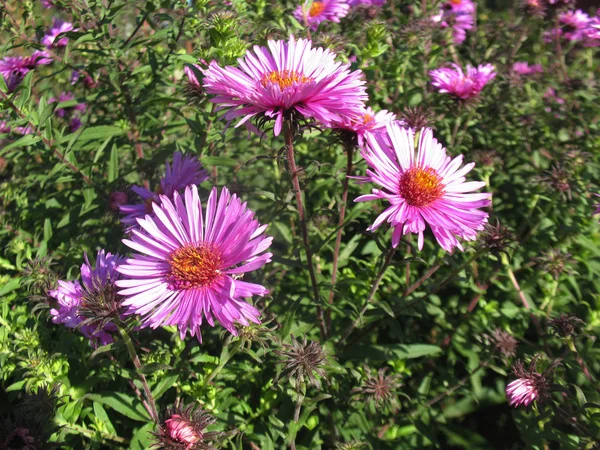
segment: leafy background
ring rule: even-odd
[[[134,340],[161,412],[179,399],[198,402],[218,419],[213,430],[231,432],[221,445],[226,448],[287,448],[294,439],[296,448],[592,448],[599,435],[598,359],[600,232],[592,213],[593,193],[598,190],[598,63],[596,49],[567,45],[561,55],[540,36],[553,26],[552,10],[544,20],[521,12],[516,4],[478,4],[477,29],[457,48],[426,20],[440,6],[430,2],[390,1],[381,9],[357,9],[339,24],[327,23],[311,36],[316,45],[332,48],[340,58],[365,71],[371,106],[401,113],[413,106],[428,110],[429,122],[450,153],[478,163],[471,178],[485,180],[494,200],[489,223],[500,223],[515,235],[512,244],[494,255],[481,241],[451,255],[440,250],[430,235],[418,254],[409,238],[401,244],[370,307],[344,345],[334,345],[361,310],[391,239],[384,229],[372,234],[365,231],[384,205],[349,202],[340,254],[338,283],[331,285],[332,260],[346,161],[344,149],[334,133],[307,128],[296,144],[322,305],[331,317],[330,336],[320,336],[281,135],[258,138],[242,128],[228,127],[208,99],[196,95],[194,105],[186,99],[184,66],[202,59],[231,65],[254,44],[307,33],[291,16],[297,1],[234,0],[231,7],[216,1],[198,0],[191,6],[178,1],[58,0],[54,9],[42,9],[37,1],[8,1],[0,7],[2,55],[26,55],[35,50],[54,15],[73,21],[80,30],[68,33],[69,43],[64,51],[56,51],[54,64],[31,71],[14,94],[2,96],[2,115],[12,128],[30,125],[32,134],[0,134],[0,220],[1,271],[0,347],[1,411],[7,418],[26,393],[45,385],[60,386],[52,439],[61,448],[148,448],[154,426],[130,384],[140,384],[121,341],[95,351],[80,334],[51,323],[47,311],[29,300],[52,276],[40,268],[27,272],[31,259],[52,256],[52,269],[63,279],[76,279],[85,252],[93,255],[100,248],[125,254],[122,225],[110,206],[111,192],[128,192],[131,184],[157,186],[166,160],[176,151],[198,155],[212,178],[200,187],[205,198],[211,185],[226,186],[246,200],[274,237],[273,262],[251,276],[272,291],[257,303],[267,325],[248,331],[249,341],[229,337],[219,328],[204,327],[202,345],[192,338],[181,341],[173,328],[135,331]],[[549,404],[526,412],[508,408],[504,393],[513,361],[496,354],[487,337],[496,327],[508,331],[519,340],[518,358],[529,361],[534,354],[544,354],[542,365],[557,357],[564,359],[554,378],[560,389]],[[282,378],[279,351],[292,337],[320,342],[327,353],[326,376],[320,388],[306,386],[299,422],[292,420],[298,394],[293,384]],[[463,64],[493,63],[499,75],[474,103],[462,104],[432,91],[427,72],[455,60]],[[385,367],[402,384],[392,393],[401,409],[377,406],[359,391],[369,373]],[[87,103],[83,127],[72,133],[49,99],[72,89],[77,99],[60,106]],[[585,322],[572,353],[564,339],[552,334],[547,321],[561,313],[575,314]],[[519,79],[510,73],[512,62],[542,63],[545,72],[537,79]],[[98,86],[69,85],[72,69],[91,75]],[[350,183],[350,199],[369,191],[369,186]],[[559,404],[587,433],[556,413]],[[354,173],[364,173],[365,163],[355,154]],[[548,87],[555,89],[563,105],[546,96]],[[581,360],[588,366],[593,382],[581,372]],[[406,291],[424,276],[414,292]]]

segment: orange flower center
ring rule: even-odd
[[[455,5],[460,5],[462,2],[462,0],[450,0],[451,3]]]
[[[203,243],[199,245],[193,245],[189,244],[172,252],[168,259],[170,267],[166,275],[166,278],[170,288],[175,289],[181,289],[200,288],[208,286],[222,276],[220,269],[222,267],[223,259],[220,250],[213,244]]]
[[[312,5],[309,11],[309,17],[313,17],[317,16],[321,14],[325,8],[325,3],[321,1],[313,1]]]
[[[280,71],[274,71],[264,75],[261,80],[261,84],[265,87],[270,84],[277,83],[282,91],[287,88],[292,86],[294,82],[295,83],[306,83],[312,81],[312,78],[303,76],[303,75],[297,72],[288,70],[284,70]]]
[[[445,191],[442,179],[433,168],[429,167],[424,168],[417,166],[411,168],[403,173],[400,179],[399,186],[399,193],[409,205],[417,207],[423,207],[428,205],[442,196]]]

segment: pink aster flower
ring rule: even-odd
[[[316,30],[321,22],[328,21],[339,23],[341,18],[345,17],[348,14],[350,6],[346,0],[303,0],[294,12],[294,16],[300,23],[307,24],[312,30]]]
[[[69,328],[78,328],[85,337],[91,340],[95,346],[98,341],[102,346],[114,341],[110,333],[116,331],[115,325],[109,321],[100,328],[92,325],[80,325],[85,319],[81,314],[83,307],[99,298],[104,302],[108,302],[109,296],[113,302],[116,294],[114,284],[116,280],[120,278],[120,274],[116,272],[116,267],[124,261],[122,257],[100,250],[97,255],[94,269],[85,254],[85,262],[81,267],[81,281],[59,281],[57,289],[49,291],[48,295],[58,301],[58,307],[50,310],[53,322],[57,324],[63,324]]]
[[[44,8],[50,8],[54,6],[54,4],[53,0],[41,0],[41,3]]]
[[[49,48],[55,48],[66,47],[68,43],[68,37],[63,37],[57,39],[59,35],[67,32],[75,30],[75,29],[72,23],[64,21],[54,17],[52,26],[45,35],[42,39],[42,44]]]
[[[131,226],[137,225],[137,219],[142,218],[147,214],[152,214],[152,203],[160,203],[159,195],[162,194],[172,199],[174,192],[180,192],[187,186],[193,184],[200,184],[208,179],[208,174],[203,168],[201,163],[195,156],[189,155],[184,155],[179,152],[175,152],[173,156],[173,162],[171,166],[167,161],[165,175],[161,180],[160,185],[157,190],[153,192],[144,187],[138,186],[132,186],[132,190],[141,197],[144,203],[136,204],[122,204],[119,208],[120,213],[126,216],[121,219],[122,223]]]
[[[441,28],[445,28],[452,27],[452,35],[454,44],[461,44],[466,38],[466,32],[475,27],[475,15],[476,7],[472,0],[451,0],[446,2],[441,6],[439,14],[433,17],[432,20],[439,23]]]
[[[519,75],[527,75],[538,74],[543,72],[543,68],[540,64],[536,64],[529,66],[528,62],[515,62],[512,67],[513,72]]]
[[[201,327],[204,318],[213,327],[215,317],[231,334],[238,335],[234,323],[246,325],[250,322],[259,323],[259,311],[243,299],[254,295],[263,296],[268,293],[266,287],[239,279],[245,273],[258,269],[271,260],[272,253],[263,253],[271,244],[272,238],[264,235],[266,225],[260,225],[254,215],[236,195],[231,195],[225,187],[219,196],[216,188],[212,188],[204,214],[196,185],[186,187],[184,196],[175,191],[172,199],[164,195],[160,197],[161,205],[153,204],[154,214],[138,220],[140,228],[132,230],[132,238],[123,240],[126,245],[140,253],[119,266],[118,270],[128,278],[116,283],[122,289],[118,292],[127,298],[122,304],[129,307],[128,314],[134,313],[142,315],[142,326],[156,328],[162,325],[177,325],[183,340],[188,330],[201,341]]]
[[[588,15],[580,10],[569,11],[559,14],[558,19],[560,24],[560,28],[555,28],[545,33],[544,34],[544,42],[551,42],[558,38],[563,38],[569,41],[584,41],[591,30],[592,20]]]
[[[396,115],[393,113],[386,110],[382,110],[376,113],[372,110],[371,106],[366,108],[361,108],[353,117],[345,117],[343,120],[332,122],[331,127],[336,130],[345,130],[355,133],[359,147],[363,145],[365,132],[377,133],[385,130],[386,125],[396,120]]]
[[[466,73],[456,64],[452,64],[455,69],[447,68],[443,68],[430,71],[433,86],[441,93],[447,93],[459,99],[468,99],[478,95],[486,84],[496,76],[493,65],[489,64],[484,65],[480,65],[476,68],[467,64]]]
[[[173,414],[169,419],[165,420],[165,425],[166,433],[171,440],[184,444],[188,448],[192,448],[198,441],[202,440],[202,433],[198,433],[192,423],[180,414]]]
[[[0,73],[3,77],[8,88],[9,93],[13,92],[20,84],[27,73],[40,65],[52,64],[52,59],[44,51],[35,51],[30,57],[6,57],[0,60]]]
[[[510,405],[516,407],[522,406],[527,407],[535,401],[543,401],[549,397],[552,380],[555,368],[560,364],[560,360],[554,360],[543,373],[537,373],[536,366],[539,357],[535,356],[531,363],[529,369],[525,369],[521,361],[517,361],[513,366],[512,370],[517,379],[511,382],[506,388],[506,395]]]
[[[240,69],[231,67],[222,68],[213,62],[205,72],[204,85],[208,94],[217,95],[210,101],[221,104],[220,108],[228,110],[224,117],[228,120],[242,117],[237,127],[259,114],[275,120],[274,135],[279,135],[282,128],[283,120],[293,113],[298,113],[307,118],[312,118],[326,126],[335,120],[342,120],[363,106],[367,98],[365,82],[361,71],[349,71],[349,64],[335,63],[335,55],[327,49],[313,48],[310,41],[303,39],[296,40],[291,36],[289,41],[268,41],[269,48],[254,46],[254,52],[248,51],[244,58],[239,59]]]
[[[184,69],[185,75],[186,75],[188,79],[188,83],[192,85],[197,88],[200,88],[201,86],[194,71],[193,71],[191,67],[185,65]],[[195,64],[194,63],[194,66],[200,73],[202,69],[199,65]]]
[[[418,143],[415,155],[415,133],[410,129],[402,128],[397,122],[387,126],[387,135],[366,133],[366,146],[360,151],[369,167],[363,181],[380,185],[381,189],[373,188],[371,194],[360,196],[354,201],[387,200],[391,204],[367,230],[373,231],[387,221],[394,230],[392,236],[392,245],[396,248],[402,235],[409,233],[418,233],[418,248],[422,249],[424,242],[424,231],[427,224],[441,247],[450,252],[456,247],[464,249],[457,239],[475,240],[478,231],[483,230],[489,214],[478,209],[490,205],[490,193],[471,193],[485,186],[485,182],[466,182],[464,176],[474,168],[474,162],[462,167],[463,155],[453,158],[446,155],[446,150],[433,136],[432,129],[422,128],[418,134]]]

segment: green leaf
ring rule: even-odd
[[[116,435],[117,433],[105,410],[101,404],[95,401],[93,404],[94,413],[97,419],[99,419],[104,425],[109,433]]]
[[[110,183],[117,179],[119,175],[119,167],[118,150],[116,144],[113,144],[111,151],[108,170],[108,179],[109,183]]]
[[[435,355],[442,352],[441,348],[437,346],[428,344],[391,344],[387,345],[360,345],[350,348],[343,354],[342,358],[351,359],[391,360],[396,359],[409,359]]]
[[[151,419],[148,413],[144,408],[140,400],[125,394],[118,392],[107,392],[99,394],[88,394],[86,397],[93,401],[101,403],[113,409],[123,415],[133,420],[145,422],[150,421]]]
[[[5,81],[3,76],[0,73],[0,91],[7,93],[8,91],[8,89]]]
[[[145,450],[149,448],[152,444],[153,440],[153,436],[151,433],[154,428],[154,423],[148,423],[137,430],[131,440],[129,450]]]
[[[30,146],[40,141],[41,137],[32,134],[28,134],[13,142],[7,145],[0,150],[0,155],[4,154],[9,150],[14,149],[12,148],[26,147]]]
[[[49,241],[51,238],[53,233],[52,228],[51,222],[49,218],[44,219],[43,238],[44,241]]]
[[[88,127],[84,129],[79,137],[79,139],[83,141],[100,140],[104,140],[109,137],[118,136],[124,134],[125,130],[119,127],[115,126],[107,126],[103,125],[101,126]],[[72,134],[63,137],[62,144],[68,141],[72,138]]]
[[[164,393],[174,386],[177,381],[179,377],[180,376],[177,374],[162,377],[152,391],[152,395],[155,400],[159,399]]]

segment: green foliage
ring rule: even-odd
[[[148,449],[159,427],[152,420],[143,378],[161,415],[179,400],[198,404],[218,420],[208,430],[221,433],[222,448],[298,449],[553,448],[591,448],[600,438],[599,352],[597,342],[600,326],[600,229],[592,215],[600,162],[597,49],[568,44],[557,53],[556,43],[545,43],[541,34],[554,26],[553,9],[545,19],[479,5],[477,27],[460,47],[449,44],[447,31],[432,27],[428,17],[438,11],[426,2],[390,1],[381,9],[356,8],[339,24],[326,22],[310,34],[316,45],[328,47],[365,74],[371,106],[408,117],[416,111],[426,119],[450,154],[478,164],[468,177],[486,182],[486,191],[494,193],[489,224],[502,224],[512,235],[509,243],[493,248],[488,233],[451,255],[443,252],[429,233],[420,253],[412,236],[404,236],[371,301],[366,301],[391,246],[391,233],[383,226],[374,233],[365,231],[384,206],[351,201],[371,188],[351,180],[340,248],[335,248],[347,159],[344,144],[330,130],[304,129],[295,146],[320,299],[313,295],[282,136],[273,137],[269,122],[263,138],[227,123],[205,95],[186,86],[185,65],[215,60],[222,65],[234,65],[248,48],[291,35],[306,37],[309,32],[291,16],[299,1],[234,0],[226,7],[221,1],[55,0],[55,8],[43,9],[38,1],[8,1],[0,7],[0,57],[32,54],[55,14],[76,24],[65,49],[52,49],[53,64],[31,70],[12,94],[0,75],[0,121],[13,131],[0,134],[0,342],[1,417],[5,417],[39,387],[56,386],[58,401],[50,441],[65,449]],[[126,255],[123,227],[111,201],[117,191],[137,201],[129,186],[147,184],[152,191],[158,187],[165,162],[177,151],[198,156],[212,177],[199,188],[204,199],[211,185],[227,186],[245,200],[273,237],[273,261],[248,278],[269,288],[271,294],[254,302],[263,313],[264,324],[241,329],[237,338],[204,324],[202,344],[190,337],[182,341],[176,328],[140,329],[137,317],[128,317],[125,324],[141,366],[134,365],[124,339],[96,349],[79,332],[51,322],[49,291],[61,280],[77,280],[84,254],[93,255],[101,248]],[[515,359],[529,361],[540,353],[544,364],[561,357],[550,399],[526,411],[508,407],[504,391]],[[499,75],[472,102],[459,102],[432,90],[427,72],[456,60],[463,65],[493,62]],[[325,355],[321,386],[285,377],[281,354],[293,340],[319,343]],[[373,406],[364,392],[365,366],[375,375],[383,367],[401,383],[393,393],[398,409]],[[584,323],[572,337],[553,333],[549,321],[561,314],[576,314]],[[490,335],[499,328],[519,340],[515,356],[502,356]],[[516,77],[510,66],[520,60],[543,64],[544,73],[534,77]],[[77,131],[57,110],[87,104]],[[353,175],[363,175],[367,166],[356,150],[352,163]],[[73,91],[74,100],[50,101],[64,91]],[[79,82],[71,85],[71,72],[79,71]]]

